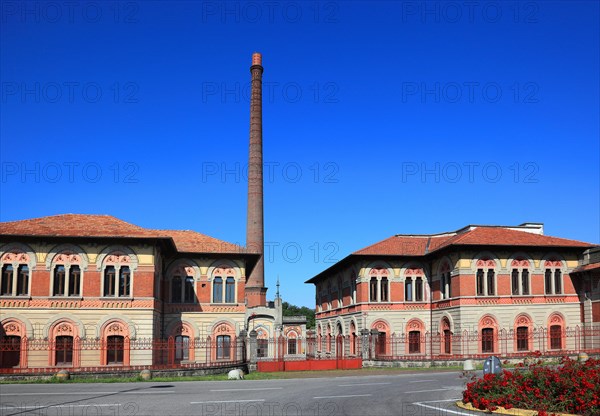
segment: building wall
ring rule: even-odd
[[[564,329],[582,325],[580,300],[569,272],[579,265],[578,253],[536,249],[525,252],[517,250],[469,250],[455,251],[425,261],[421,258],[407,258],[392,260],[356,261],[345,269],[326,278],[316,284],[317,298],[317,337],[359,334],[362,329],[382,331],[389,336],[405,336],[412,330],[435,334],[441,333],[446,325],[454,335],[463,332],[480,333],[482,328],[492,325],[497,330],[515,331],[518,326],[527,326],[532,330],[536,328],[547,328],[557,323]],[[482,295],[477,293],[477,273],[479,269],[494,271],[493,295]],[[525,268],[529,273],[528,293],[512,294],[512,269],[520,270],[518,278]],[[545,269],[560,270],[561,293],[545,293]],[[423,293],[418,302],[413,291],[411,295],[412,301],[407,300],[409,288],[415,287],[415,277],[423,279]],[[451,298],[442,295],[442,274],[450,275]],[[352,279],[356,279],[356,289],[353,294],[341,290],[344,295],[340,304],[338,295],[340,288],[352,287]],[[387,281],[387,290],[381,288],[381,281]],[[384,291],[388,295],[382,300]],[[522,290],[522,280],[518,280]]]
[[[227,335],[235,338],[244,326],[246,308],[244,303],[246,275],[244,259],[209,257],[166,258],[156,246],[141,243],[124,245],[117,241],[113,244],[90,242],[78,244],[38,241],[26,243],[9,241],[0,243],[0,270],[4,271],[13,266],[12,287],[2,287],[7,293],[0,295],[0,336],[20,336],[24,346],[26,337],[30,351],[20,362],[21,367],[43,367],[55,365],[54,351],[33,348],[32,340],[50,341],[50,346],[59,336],[66,336],[98,343],[98,349],[84,347],[73,359],[74,366],[97,366],[106,364],[106,355],[101,346],[113,334],[132,340],[166,338],[181,335],[205,341],[209,337],[215,340],[217,335]],[[114,267],[117,275],[115,286],[119,285],[118,275],[120,268],[128,267],[131,275],[129,291],[121,296],[117,286],[113,296],[104,296],[106,267]],[[80,269],[80,290],[73,294],[65,277],[63,289],[53,287],[57,282],[54,276],[64,266],[67,276],[75,265]],[[173,279],[176,274],[182,277],[190,276],[193,281],[193,299],[173,299]],[[148,365],[157,359],[150,348],[130,350],[124,360],[129,365]],[[214,278],[219,275],[222,279],[222,299],[219,303],[212,298]],[[23,265],[28,268],[27,289],[24,294],[17,276]],[[233,292],[227,292],[226,281],[230,275],[234,280]],[[60,289],[62,294],[54,293]]]

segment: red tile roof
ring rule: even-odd
[[[496,226],[472,226],[456,232],[433,235],[397,235],[352,253],[356,255],[385,255],[408,256],[421,256],[449,246],[458,245],[522,246],[545,247],[577,247],[586,248],[591,247],[595,245],[579,241],[548,236]]]
[[[306,283],[316,283],[333,271],[343,268],[357,256],[423,256],[451,246],[469,245],[488,246],[543,247],[586,248],[594,247],[596,245],[579,241],[536,234],[531,232],[515,229],[519,227],[485,226],[471,225],[457,231],[439,234],[423,235],[396,235],[352,253],[337,263],[306,281]]]
[[[244,248],[194,231],[184,230],[157,230],[144,228],[121,220],[112,216],[106,215],[65,214],[10,222],[0,222],[0,235],[44,237],[83,237],[106,238],[134,238],[165,239],[172,240],[178,252],[197,253],[246,253]]]
[[[190,253],[245,253],[246,251],[244,247],[230,243],[190,230],[155,230],[163,235],[167,235],[173,239],[178,250],[176,251]]]

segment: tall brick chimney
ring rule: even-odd
[[[250,124],[249,162],[248,167],[248,198],[247,221],[247,237],[246,246],[251,251],[261,254],[260,258],[249,278],[246,285],[246,301],[248,307],[261,306],[266,306],[266,293],[267,289],[264,285],[264,235],[263,212],[263,170],[262,147],[262,57],[260,53],[252,54],[251,79]]]

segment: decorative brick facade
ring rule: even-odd
[[[581,270],[585,253],[595,249],[591,244],[543,235],[543,226],[537,223],[511,227],[489,226],[468,226],[455,232],[433,235],[397,235],[352,254],[308,281],[316,287],[316,335],[322,339],[340,336],[355,338],[364,330],[377,332],[380,339],[406,337],[406,354],[417,357],[427,352],[429,356],[444,353],[443,335],[489,334],[491,343],[479,342],[479,353],[498,353],[498,331],[507,331],[515,345],[502,347],[508,353],[517,352],[516,335],[542,328],[548,332],[561,330],[563,334],[567,328],[600,328],[600,320],[595,312],[599,296],[600,274]],[[411,333],[416,336],[441,337],[436,346],[413,343],[414,349],[409,351]],[[460,345],[454,345],[446,352],[460,355]],[[587,281],[588,295],[584,293],[583,281]],[[574,350],[576,345],[562,345]]]

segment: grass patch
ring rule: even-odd
[[[379,373],[426,372],[445,371],[458,371],[462,370],[462,366],[449,366],[445,367],[368,367],[360,369],[344,370],[304,371],[270,372],[255,372],[245,375],[245,380],[264,380],[281,379],[308,378],[371,375],[375,375]],[[139,376],[132,376],[97,378],[83,376],[73,375],[70,380],[65,380],[59,379],[55,376],[37,379],[13,380],[0,380],[0,385],[7,384],[66,384],[89,383],[127,383],[138,382],[142,383],[151,382],[178,382],[201,381],[227,381],[227,374],[214,374],[212,375],[184,376],[155,376],[150,380],[146,381]],[[482,365],[477,365],[478,370],[482,368]]]

